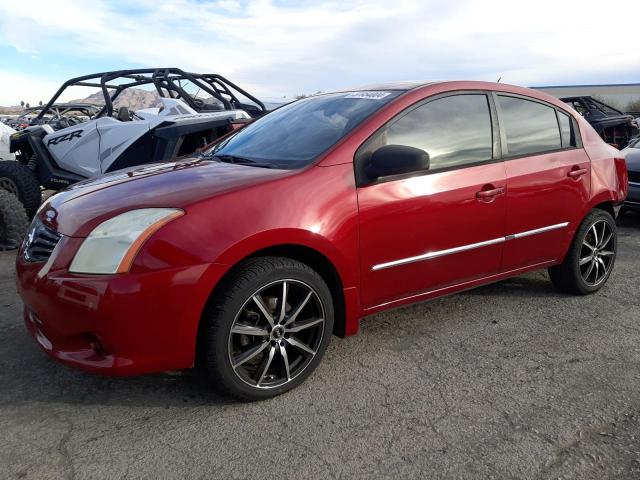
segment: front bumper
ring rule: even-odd
[[[640,211],[640,182],[631,182],[630,180],[629,185],[628,193],[624,203],[624,207],[630,209]]]
[[[111,375],[133,375],[193,367],[195,359],[197,331],[201,316],[212,289],[227,269],[225,265],[205,264],[164,269],[149,272],[108,275],[78,275],[55,267],[55,252],[47,263],[30,263],[24,260],[20,251],[16,263],[18,291],[24,302],[24,318],[28,331],[47,354],[66,364],[86,371]],[[55,250],[64,249],[64,243],[76,241],[65,237]]]

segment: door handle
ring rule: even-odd
[[[575,167],[567,173],[568,177],[575,179],[577,179],[588,172],[589,171],[585,168],[577,168]]]
[[[491,200],[495,197],[504,194],[504,187],[499,187],[495,188],[491,188],[484,190],[478,191],[475,196],[480,200],[485,200],[483,201]]]

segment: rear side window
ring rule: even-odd
[[[573,133],[573,130],[569,116],[559,111],[558,112],[558,122],[560,127],[562,148],[572,147],[576,146],[575,137]]]
[[[485,94],[460,94],[431,101],[411,111],[376,134],[365,150],[370,153],[385,145],[405,145],[422,149],[430,155],[430,170],[449,168],[486,161],[492,159],[492,127],[488,100]]]
[[[509,96],[498,95],[499,103],[502,114],[501,118],[504,124],[507,143],[507,155],[511,156],[545,152],[562,148],[560,132],[555,109],[537,102]]]

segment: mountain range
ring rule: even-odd
[[[130,88],[123,91],[118,97],[114,103],[114,107],[126,106],[131,110],[136,110],[144,108],[156,107],[160,106],[159,96],[156,91],[151,91],[134,88]],[[61,103],[89,103],[97,105],[104,105],[104,98],[102,92],[99,91],[84,98],[71,100],[68,102],[58,102]],[[0,114],[9,115],[13,115],[20,114],[25,108],[17,104],[17,106],[4,107],[0,106]]]

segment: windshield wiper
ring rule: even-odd
[[[222,155],[214,154],[209,158],[216,159],[221,162],[226,163],[245,165],[264,168],[276,168],[273,164],[261,162],[256,161],[248,158],[232,155],[228,155],[224,154]]]

